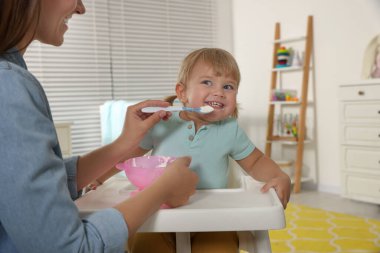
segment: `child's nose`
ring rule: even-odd
[[[213,92],[214,97],[215,96],[218,96],[224,98],[225,96],[225,90],[222,88],[216,87]]]

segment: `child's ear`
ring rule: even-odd
[[[177,83],[176,86],[176,93],[177,97],[182,103],[186,103],[187,101],[186,93],[186,89],[184,85],[181,83]]]

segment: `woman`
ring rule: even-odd
[[[82,221],[73,200],[78,197],[77,192],[121,160],[133,156],[133,151],[147,131],[157,122],[170,116],[164,112],[159,112],[152,115],[143,114],[140,109],[147,106],[168,106],[166,102],[146,101],[128,108],[124,128],[119,138],[110,144],[81,157],[73,157],[63,161],[46,96],[40,83],[28,70],[22,57],[31,41],[37,40],[50,45],[60,46],[64,40],[64,34],[68,28],[68,21],[75,14],[85,14],[85,8],[81,0],[0,0],[0,159],[1,163],[0,176],[0,252],[26,252],[30,253],[53,252],[123,252],[126,239],[135,232],[142,223],[164,203],[175,207],[186,203],[189,197],[194,191],[198,177],[188,169],[190,158],[177,159],[153,185],[134,197],[111,208],[94,213]]]

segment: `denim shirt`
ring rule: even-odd
[[[63,160],[48,102],[44,90],[36,78],[28,71],[24,60],[17,49],[12,49],[0,57],[0,252],[8,253],[19,252],[35,253],[112,252],[124,252],[124,247],[128,234],[127,226],[121,213],[115,209],[111,208],[94,213],[84,219],[80,219],[78,210],[73,200],[77,199],[76,176],[78,156]]]

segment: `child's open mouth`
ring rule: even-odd
[[[209,101],[204,103],[206,103],[206,104],[214,108],[215,109],[222,109],[224,108],[224,104],[214,101]]]

